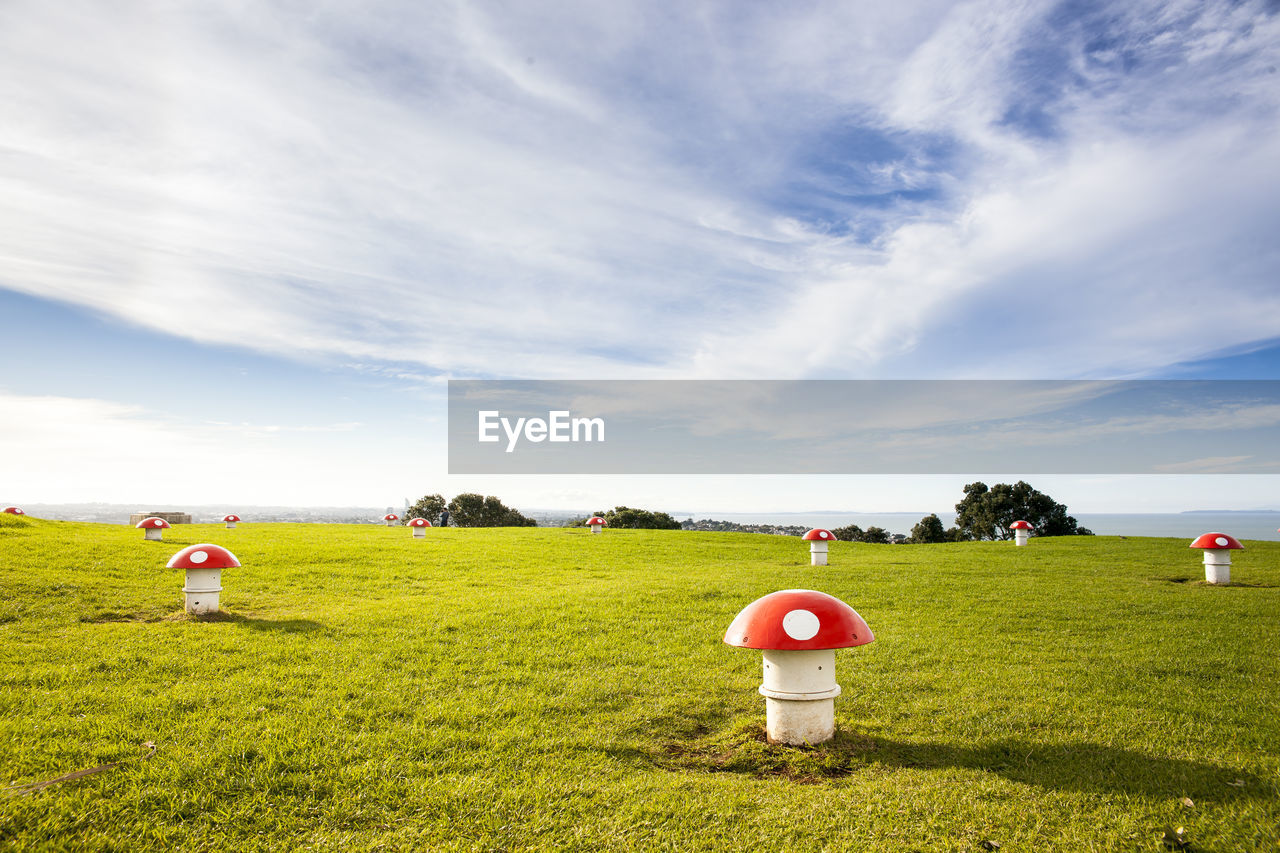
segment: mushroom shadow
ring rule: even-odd
[[[1272,799],[1278,794],[1273,783],[1248,770],[1202,761],[1147,754],[1136,750],[1095,743],[1049,744],[1005,739],[972,746],[929,741],[911,742],[838,731],[835,740],[815,747],[788,747],[767,743],[763,726],[754,725],[726,739],[666,744],[656,763],[688,770],[736,773],[761,777],[787,777],[802,781],[848,776],[870,767],[934,769],[955,768],[993,773],[1015,782],[1051,789],[1149,796],[1187,796],[1197,800]]]

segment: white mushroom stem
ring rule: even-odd
[[[219,594],[222,590],[220,582],[221,568],[188,568],[185,572],[185,584],[183,589],[185,602],[185,611],[193,613],[203,613],[219,611]]]
[[[589,526],[592,534],[601,534],[603,526],[598,524],[594,524]]]
[[[1204,554],[1204,561],[1206,582],[1210,584],[1230,584],[1230,551],[1226,549],[1205,549]]]
[[[144,539],[147,540],[162,541],[162,528],[144,528]]]
[[[810,545],[811,557],[811,565],[816,566],[823,566],[827,565],[828,545],[828,541],[812,540]]]
[[[385,525],[391,527],[389,526],[394,526],[395,522],[393,520],[389,519],[385,519]]]
[[[1029,541],[1029,530],[1025,529],[1017,529],[1014,531],[1015,537],[1015,546],[1026,546]]]
[[[421,526],[412,526],[412,534],[413,538],[425,538],[425,528]]]
[[[835,680],[833,649],[807,651],[763,650],[763,684],[758,690],[766,699],[767,734],[769,741],[791,745],[818,744],[834,738],[834,698],[842,692]]]
[[[237,522],[233,521],[227,521],[225,525],[227,529],[236,529]]]

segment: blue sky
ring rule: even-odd
[[[11,1],[0,7],[0,255],[0,422],[11,439],[0,482],[4,502],[83,500],[383,505],[430,491],[485,490],[526,506],[669,505],[672,491],[694,509],[947,509],[964,478],[447,478],[444,382],[449,378],[1280,378],[1280,126],[1280,21],[1275,3],[568,3],[174,4]],[[1100,511],[1277,505],[1278,477],[1044,478],[1075,509]]]

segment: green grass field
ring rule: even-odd
[[[1226,588],[1205,586],[1199,553],[1182,540],[1103,537],[919,546],[832,545],[829,567],[812,568],[804,542],[765,535],[570,529],[435,530],[415,541],[404,527],[267,524],[177,526],[156,544],[131,527],[0,519],[0,753],[6,785],[34,782],[118,760],[116,769],[0,800],[0,845],[10,849],[770,850],[1007,851],[1160,850],[1164,827],[1183,827],[1192,850],[1280,851],[1280,543],[1245,542]],[[838,653],[837,740],[818,749],[783,748],[764,743],[759,653],[722,645],[722,634],[739,608],[767,592],[792,586],[820,589],[851,603],[874,629],[876,643]],[[222,615],[199,622],[181,614],[182,572],[163,568],[170,555],[197,541],[222,544],[245,564],[223,573]]]

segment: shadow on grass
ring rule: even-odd
[[[269,619],[249,616],[220,610],[216,612],[196,615],[183,612],[172,617],[172,621],[182,621],[204,623],[228,623],[241,625],[250,630],[289,633],[313,633],[328,630],[321,623],[305,619]]]
[[[1247,770],[1206,762],[1150,755],[1134,750],[1093,743],[1047,744],[1008,740],[973,745],[899,741],[840,731],[832,742],[813,747],[789,747],[768,743],[762,726],[751,724],[721,735],[669,743],[650,759],[670,769],[733,773],[760,778],[786,778],[803,783],[814,783],[875,768],[965,769],[994,773],[1015,782],[1049,788],[1096,793],[1188,797],[1199,800],[1271,799],[1277,794],[1272,783]]]
[[[1176,584],[1183,584],[1188,586],[1220,589],[1245,588],[1274,588],[1273,584],[1254,582],[1233,581],[1228,584],[1211,584],[1204,580],[1183,576],[1174,576],[1170,577],[1157,577],[1155,580]]]

